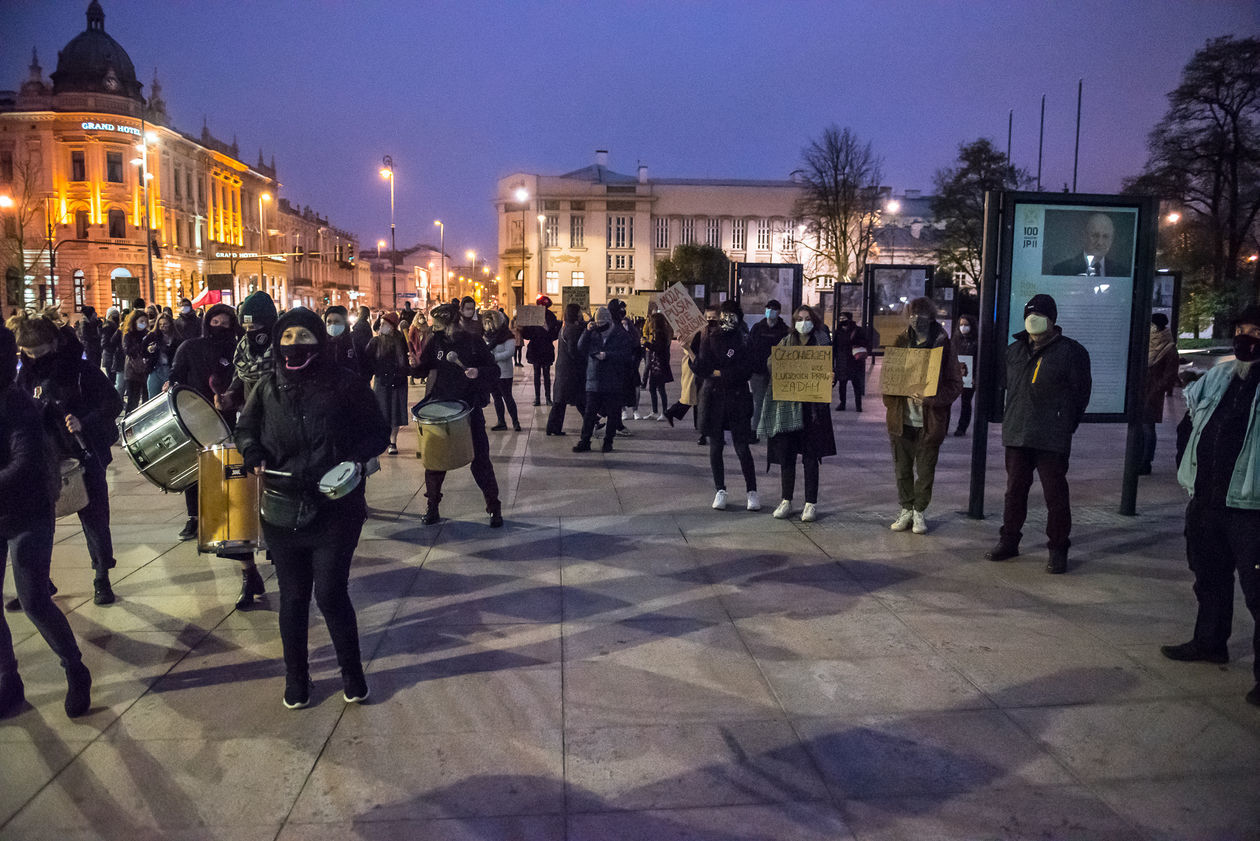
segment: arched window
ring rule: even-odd
[[[85,272],[81,269],[76,269],[73,273],[73,290],[74,308],[75,312],[82,312],[84,301]]]
[[[123,210],[115,208],[108,211],[108,235],[110,238],[121,239],[126,237],[126,216]]]

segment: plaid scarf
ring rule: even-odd
[[[260,354],[255,354],[251,347],[247,336],[243,336],[239,341],[236,348],[233,361],[237,378],[246,385],[247,394],[265,374],[274,370],[274,361],[271,344]]]

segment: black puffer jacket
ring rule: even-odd
[[[42,519],[52,520],[53,512],[52,463],[46,443],[39,404],[14,384],[0,391],[0,500],[0,539],[4,539],[26,530]]]
[[[1070,455],[1072,438],[1090,400],[1092,385],[1089,353],[1079,343],[1062,335],[1061,328],[1055,326],[1053,337],[1038,348],[1030,342],[1026,330],[1014,335],[1015,341],[1007,347],[1004,376],[1007,393],[1002,429],[1003,445],[1010,447],[1025,447]]]
[[[25,359],[16,381],[21,389],[44,405],[46,429],[58,443],[63,453],[77,454],[78,447],[66,428],[64,418],[66,414],[74,415],[83,426],[83,437],[89,448],[102,465],[108,465],[112,460],[111,445],[119,438],[115,420],[123,408],[122,399],[107,376],[98,368],[79,357],[73,350],[61,348],[37,360]]]
[[[461,401],[477,409],[489,404],[490,390],[498,382],[500,371],[491,351],[482,339],[457,328],[452,327],[442,331],[435,331],[426,343],[413,373],[417,377],[426,379],[428,386],[425,400],[430,401]],[[478,369],[478,376],[470,380],[465,373],[465,367]],[[447,356],[453,351],[459,364],[451,363]]]
[[[724,430],[731,430],[734,442],[751,440],[752,398],[748,383],[755,364],[752,350],[745,335],[739,330],[711,330],[702,340],[696,359],[690,363],[695,374],[703,379],[699,394],[699,424],[701,432],[710,436],[720,436]]]
[[[188,339],[180,344],[175,354],[169,379],[171,385],[183,385],[191,388],[208,401],[213,402],[215,395],[224,393],[229,388],[234,374],[233,356],[240,332],[234,308],[227,305],[217,304],[209,308],[203,323],[203,337]],[[210,320],[220,314],[230,315],[231,329],[230,334],[218,339],[210,337]]]
[[[560,334],[562,325],[559,320],[550,309],[546,309],[544,317],[546,322],[546,327],[532,326],[521,329],[522,338],[528,341],[525,357],[527,362],[534,365],[552,365],[556,358],[555,341]]]

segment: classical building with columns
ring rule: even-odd
[[[533,302],[540,293],[557,299],[562,286],[583,285],[591,287],[591,302],[598,305],[614,297],[656,289],[655,261],[670,255],[677,244],[708,244],[722,249],[733,262],[806,262],[809,256],[799,242],[802,229],[793,213],[801,188],[792,180],[652,178],[644,165],[631,177],[608,168],[608,152],[600,150],[591,166],[561,175],[515,173],[499,179],[495,205],[498,220],[500,299],[508,306]]]
[[[65,311],[91,304],[101,313],[110,305],[141,297],[165,306],[210,287],[236,303],[253,289],[266,289],[282,305],[321,298],[310,259],[295,265],[294,256],[314,250],[330,264],[327,283],[346,296],[359,275],[352,266],[358,249],[354,237],[319,220],[298,218],[280,200],[274,162],[245,163],[235,139],[229,144],[214,137],[204,124],[199,135],[186,134],[171,126],[156,75],[146,98],[128,53],[105,30],[105,14],[98,0],[87,8],[87,27],[59,51],[56,68],[46,82],[37,54],[33,54],[29,76],[16,91],[0,91],[0,264],[5,280],[0,299],[6,310],[61,301]],[[290,289],[297,280],[304,282],[300,294]]]

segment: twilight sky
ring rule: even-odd
[[[818,2],[648,2],[301,0],[102,0],[106,30],[129,52],[147,92],[156,66],[174,126],[197,135],[204,115],[213,134],[228,142],[236,135],[246,162],[275,155],[284,196],[359,234],[365,250],[389,232],[388,188],[377,172],[382,154],[392,154],[397,172],[396,213],[399,246],[438,239],[433,219],[445,220],[448,253],[496,251],[492,198],[497,178],[515,171],[560,174],[592,163],[595,148],[608,148],[612,169],[631,174],[640,160],[657,176],[782,178],[798,166],[801,148],[831,122],[852,128],[884,157],[885,185],[929,192],[934,170],[952,163],[958,144],[986,135],[1005,148],[1008,110],[1014,109],[1013,160],[1035,171],[1040,95],[1047,94],[1043,187],[1055,190],[1071,180],[1077,78],[1085,78],[1079,190],[1111,193],[1145,161],[1145,141],[1185,63],[1209,37],[1260,33],[1260,5],[1252,0],[825,0]],[[36,46],[47,79],[61,47],[84,28],[88,0],[0,0],[0,88],[18,88]]]

